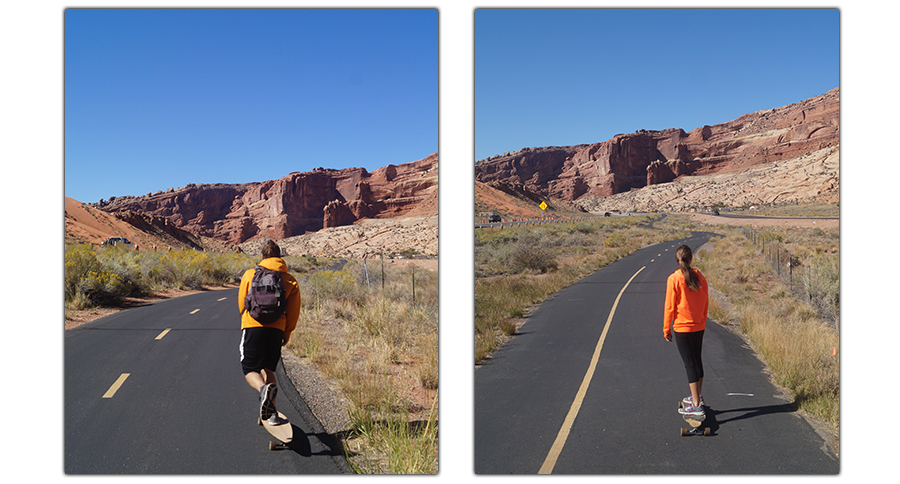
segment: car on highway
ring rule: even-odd
[[[494,223],[501,222],[501,218],[499,215],[493,214],[495,215],[491,215],[488,219],[489,223]]]
[[[133,247],[133,243],[128,240],[127,238],[123,237],[111,237],[101,243],[101,246],[114,246],[121,245],[129,247]]]

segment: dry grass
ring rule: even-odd
[[[718,296],[711,298],[710,317],[716,321],[737,324],[740,332],[746,335],[755,351],[763,358],[776,383],[790,391],[800,408],[825,422],[834,430],[839,426],[839,388],[840,346],[838,333],[834,326],[824,321],[815,307],[806,300],[796,297],[769,268],[752,244],[735,230],[725,230],[726,236],[713,242],[713,250],[699,252],[695,263],[703,272],[713,287],[725,295],[727,305]],[[826,243],[810,237],[805,244]]]
[[[320,271],[301,281],[301,294],[306,295],[295,337],[291,338],[287,348],[315,364],[319,370],[336,382],[350,403],[349,414],[351,431],[344,445],[353,468],[359,473],[432,474],[437,472],[437,396],[439,363],[438,352],[438,273],[410,266],[398,268],[388,264],[383,271],[379,265],[370,263],[368,269],[368,285],[362,262],[352,261],[341,271]]]

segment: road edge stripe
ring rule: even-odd
[[[602,348],[617,306],[623,293],[637,275],[647,267],[643,266],[629,279],[620,291],[610,311],[607,321],[596,346],[590,364],[573,403],[555,440],[538,474],[550,474],[555,466],[558,458],[567,439],[572,426],[581,406],[597,365]]]

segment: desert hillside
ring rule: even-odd
[[[566,217],[583,213],[584,209],[576,203],[560,200],[556,200],[536,194],[523,185],[504,182],[495,182],[483,183],[476,180],[474,189],[475,211],[476,222],[486,222],[490,215],[498,215],[503,219],[549,217]],[[546,209],[539,208],[542,202],[546,204]]]
[[[64,222],[66,243],[87,243],[98,245],[111,237],[124,237],[136,244],[139,249],[144,248],[151,249],[155,246],[160,249],[173,248],[199,248],[203,245],[198,237],[178,229],[164,219],[127,212],[111,214],[95,208],[68,197],[64,197]]]

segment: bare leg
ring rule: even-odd
[[[277,384],[274,372],[269,370],[264,369],[259,372],[250,372],[245,374],[245,378],[249,385],[258,392],[259,392],[264,384]]]
[[[698,382],[689,383],[689,385],[694,406],[696,407],[700,407],[700,398],[702,387],[703,382],[703,378],[700,378]]]

